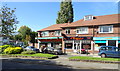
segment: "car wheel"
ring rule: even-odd
[[[53,53],[56,55],[58,55],[58,52]]]
[[[106,56],[106,54],[101,54],[101,58],[105,58]]]

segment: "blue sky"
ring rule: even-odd
[[[7,6],[13,9],[14,8],[16,8],[16,15],[18,19],[19,23],[17,26],[18,26],[18,30],[20,26],[25,25],[29,27],[34,31],[40,30],[41,29],[47,27],[56,23],[57,14],[60,9],[60,2],[5,2],[7,3],[2,3],[4,4],[2,5],[7,4]],[[92,15],[97,16],[101,15],[116,14],[118,13],[118,4],[114,2],[73,2],[72,5],[73,3],[74,13],[74,21],[80,20],[81,19],[86,15]]]

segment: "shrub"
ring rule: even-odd
[[[24,50],[20,47],[9,47],[5,49],[4,52],[6,54],[18,54],[22,52]]]
[[[30,51],[24,51],[20,54],[35,54],[37,52],[33,51],[29,50]]]
[[[2,45],[4,46],[0,46],[0,53],[4,53],[2,52],[7,48],[12,46],[10,45]]]

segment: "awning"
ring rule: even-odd
[[[93,37],[93,40],[120,40],[120,37]]]
[[[96,40],[95,43],[106,43],[106,40]]]
[[[117,42],[120,43],[120,40]]]

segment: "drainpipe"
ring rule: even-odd
[[[93,50],[92,49],[93,52],[93,56],[94,54],[94,47],[95,49],[94,44],[94,40],[92,40]],[[95,28],[93,24],[93,38],[94,36],[94,28]]]
[[[116,42],[116,47],[118,47],[118,43],[119,44],[117,39]]]
[[[62,50],[64,54],[65,52],[64,41],[64,36],[62,39]]]

